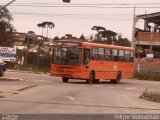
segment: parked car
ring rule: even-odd
[[[6,72],[6,64],[0,57],[0,77],[3,77],[4,75],[5,70]]]

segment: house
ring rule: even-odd
[[[154,56],[154,58],[160,58],[160,12],[158,12],[154,13],[141,15],[136,16],[136,23],[140,21],[138,20],[143,20],[144,22],[143,30],[142,28],[135,28],[135,35],[134,33],[135,39],[135,46],[136,50],[139,50],[142,54],[143,52],[143,55],[149,54],[153,54]]]

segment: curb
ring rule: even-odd
[[[5,77],[0,77],[0,81],[25,81],[22,79],[17,78]]]
[[[7,72],[15,72],[28,73],[41,74],[51,74],[48,72],[44,73],[46,72],[40,72],[28,71],[15,70],[8,69]]]
[[[142,95],[138,98],[140,98],[143,99],[154,102],[160,103],[160,99],[157,99],[150,97]]]

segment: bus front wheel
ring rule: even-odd
[[[94,72],[91,72],[89,76],[89,77],[90,78],[85,81],[89,84],[93,84],[94,82],[95,76]]]
[[[62,77],[62,81],[65,83],[68,83],[69,78],[65,77]]]

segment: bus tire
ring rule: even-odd
[[[118,84],[120,83],[121,79],[121,72],[118,72],[115,80],[111,80],[111,83]]]
[[[64,77],[62,77],[62,81],[65,83],[68,83],[69,79],[70,78]]]
[[[100,80],[98,79],[94,79],[94,83],[99,83]]]
[[[89,79],[85,81],[89,84],[93,84],[95,80],[95,73],[93,72],[91,72],[89,76]]]
[[[4,77],[4,70],[2,69],[0,69],[0,77]]]

